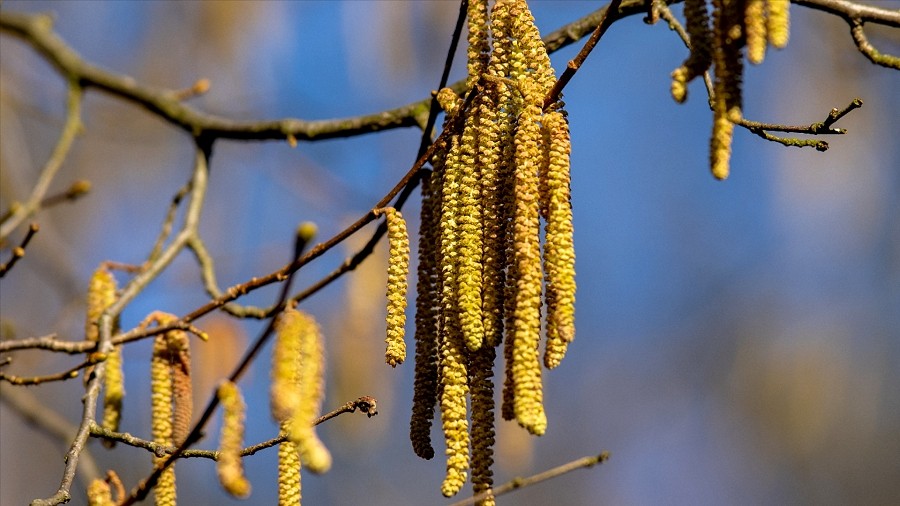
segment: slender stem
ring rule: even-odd
[[[470,498],[453,503],[448,506],[466,506],[475,504],[489,497],[496,497],[513,491],[540,483],[563,475],[578,469],[589,468],[607,461],[610,457],[609,452],[605,451],[598,455],[582,457],[562,465],[534,475],[525,478],[517,477],[504,484],[499,486],[494,489],[474,496]]]
[[[82,88],[77,82],[71,81],[68,88],[67,109],[67,117],[59,138],[47,162],[44,166],[34,187],[28,199],[11,213],[0,225],[0,242],[4,239],[27,218],[31,216],[40,209],[40,205],[63,162],[68,154],[76,136],[82,128],[81,116],[82,94]]]

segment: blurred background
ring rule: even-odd
[[[566,91],[573,143],[572,168],[578,279],[577,338],[561,367],[544,375],[550,429],[543,438],[533,439],[513,423],[499,421],[495,477],[497,484],[608,449],[613,458],[599,468],[579,471],[499,499],[499,504],[897,504],[900,500],[900,153],[900,73],[873,65],[856,51],[844,20],[793,5],[791,43],[745,71],[745,116],[760,121],[808,125],[859,96],[866,104],[838,122],[849,134],[830,138],[827,153],[779,146],[737,128],[730,179],[716,182],[708,172],[709,109],[701,83],[693,82],[687,104],[677,105],[669,95],[670,73],[688,53],[664,22],[647,26],[638,15],[615,23]],[[184,88],[201,78],[211,79],[211,91],[191,102],[202,110],[238,119],[323,119],[372,113],[424,99],[437,85],[459,5],[454,1],[144,2],[6,1],[4,11],[55,12],[57,33],[90,62],[162,88]],[[57,334],[63,339],[81,340],[87,278],[102,260],[140,264],[150,250],[173,194],[189,179],[193,155],[190,137],[135,107],[90,89],[85,99],[84,129],[50,191],[62,191],[79,178],[94,185],[86,198],[45,211],[36,218],[41,227],[24,260],[1,282],[4,338]],[[325,240],[370,209],[412,165],[420,132],[405,129],[289,147],[286,143],[217,142],[201,229],[223,288],[269,272],[287,262],[294,228],[311,219]],[[323,323],[329,356],[326,410],[365,394],[378,398],[379,416],[345,415],[318,428],[336,461],[331,472],[302,478],[305,504],[442,504],[443,458],[422,462],[412,452],[407,436],[412,394],[412,362],[393,370],[383,363],[385,244],[373,258],[302,305]],[[32,49],[6,34],[0,36],[0,209],[27,196],[65,120],[65,83]],[[50,495],[60,484],[65,447],[0,402],[0,504],[13,506]],[[193,342],[197,409],[265,324],[213,315],[198,321],[214,342]],[[193,258],[186,252],[123,313],[122,328],[134,326],[155,309],[182,315],[207,301]],[[122,430],[149,435],[149,341],[128,346],[124,352],[127,395]],[[217,485],[214,465],[206,460],[186,460],[177,465],[181,504],[236,504]],[[268,415],[267,353],[242,383],[249,408],[248,445],[277,433]],[[109,452],[94,440],[89,448],[101,472],[115,468],[129,489],[151,469],[148,453],[121,445]],[[548,33],[602,6],[598,1],[532,1],[541,33]],[[268,449],[244,461],[253,487],[251,504],[275,504],[277,452]],[[27,391],[73,424],[80,415],[81,381],[29,387]],[[10,374],[59,372],[77,363],[77,358],[32,351],[15,354]],[[312,283],[361,246],[374,228],[370,228],[301,271],[297,287]],[[900,54],[899,32],[866,27],[881,51]],[[275,287],[248,295],[240,302],[268,305],[277,295]],[[577,51],[578,43],[550,56],[558,72]],[[404,210],[415,234],[419,193]],[[84,484],[78,481],[72,504],[84,504]],[[452,79],[464,78],[465,63],[458,57]],[[198,446],[212,449],[217,438],[209,437]],[[207,434],[217,434],[218,416]]]

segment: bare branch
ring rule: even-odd
[[[578,469],[589,468],[607,461],[610,456],[609,452],[603,451],[599,455],[583,457],[562,465],[534,475],[525,478],[517,477],[504,484],[499,486],[494,489],[454,503],[448,506],[466,506],[475,504],[489,497],[495,497],[558,477]]]
[[[19,260],[25,256],[27,246],[36,233],[39,231],[39,227],[37,223],[32,223],[19,245],[12,250],[12,255],[8,261],[0,265],[0,278],[4,277],[13,267]]]
[[[38,211],[51,183],[66,157],[75,139],[82,126],[81,119],[82,89],[75,81],[69,83],[67,106],[67,115],[65,124],[48,161],[44,166],[28,200],[16,208],[0,225],[0,242],[4,239],[26,219]],[[7,13],[0,13],[1,18]]]

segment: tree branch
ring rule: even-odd
[[[75,81],[70,81],[68,91],[66,121],[50,157],[44,166],[28,200],[14,209],[9,216],[0,223],[0,243],[26,219],[38,211],[52,181],[66,157],[76,137],[82,126],[81,119],[82,89]],[[1,18],[5,13],[0,13]]]
[[[610,456],[609,452],[603,451],[599,455],[583,457],[565,464],[525,478],[517,477],[504,484],[499,486],[492,490],[478,494],[466,499],[453,503],[448,506],[466,506],[475,504],[487,498],[500,496],[513,491],[540,483],[563,475],[578,469],[589,468],[607,461]]]

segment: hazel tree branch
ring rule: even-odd
[[[448,506],[467,506],[472,505],[491,497],[496,497],[561,476],[578,469],[586,469],[605,462],[610,458],[609,452],[604,451],[599,454],[594,456],[586,456],[537,474],[525,478],[517,477],[489,491],[474,495],[474,496],[451,504]]]
[[[53,150],[50,157],[41,171],[37,181],[28,199],[23,203],[14,208],[8,216],[0,225],[0,243],[10,235],[21,223],[39,210],[49,187],[69,152],[76,136],[82,128],[81,115],[82,95],[82,88],[76,81],[70,81],[68,91],[66,120],[56,145]],[[0,13],[1,17],[6,13]]]
[[[19,415],[31,426],[48,435],[54,440],[64,445],[68,445],[79,428],[41,401],[31,390],[18,388],[0,387],[0,401]],[[98,464],[89,450],[85,449],[80,456],[82,461],[77,471],[77,475],[80,481],[86,488],[89,483],[101,475]]]
[[[121,443],[146,450],[161,458],[176,453],[176,447],[163,445],[150,440],[136,437],[128,433],[111,431],[93,422],[91,429],[91,436]],[[370,418],[377,415],[377,402],[373,397],[363,396],[355,400],[347,402],[338,408],[321,416],[314,421],[312,425],[317,426],[344,413],[352,413],[358,410],[365,414]],[[276,446],[287,440],[287,435],[282,433],[277,436],[268,440],[244,448],[241,452],[241,456],[245,457],[253,455],[262,450]],[[218,460],[220,452],[215,450],[185,450],[179,454],[178,458],[182,459],[191,458],[204,458],[214,460]]]
[[[742,118],[734,123],[767,140],[787,146],[800,147],[813,147],[819,151],[825,151],[830,147],[826,141],[819,139],[803,139],[782,137],[769,133],[774,132],[797,133],[807,135],[844,135],[848,130],[841,128],[832,128],[833,124],[853,110],[861,107],[863,103],[861,99],[855,98],[843,109],[833,108],[823,121],[803,126],[798,126],[760,122]],[[690,37],[679,20],[674,15],[668,7],[659,3],[655,3],[655,12],[668,23],[669,28],[675,32],[690,51],[691,48]],[[711,77],[708,71],[702,73],[711,109],[714,94]]]
[[[19,245],[12,249],[12,253],[9,260],[1,264],[0,265],[0,278],[4,277],[14,266],[20,260],[25,256],[27,246],[35,235],[39,230],[39,225],[36,223],[32,223]]]

